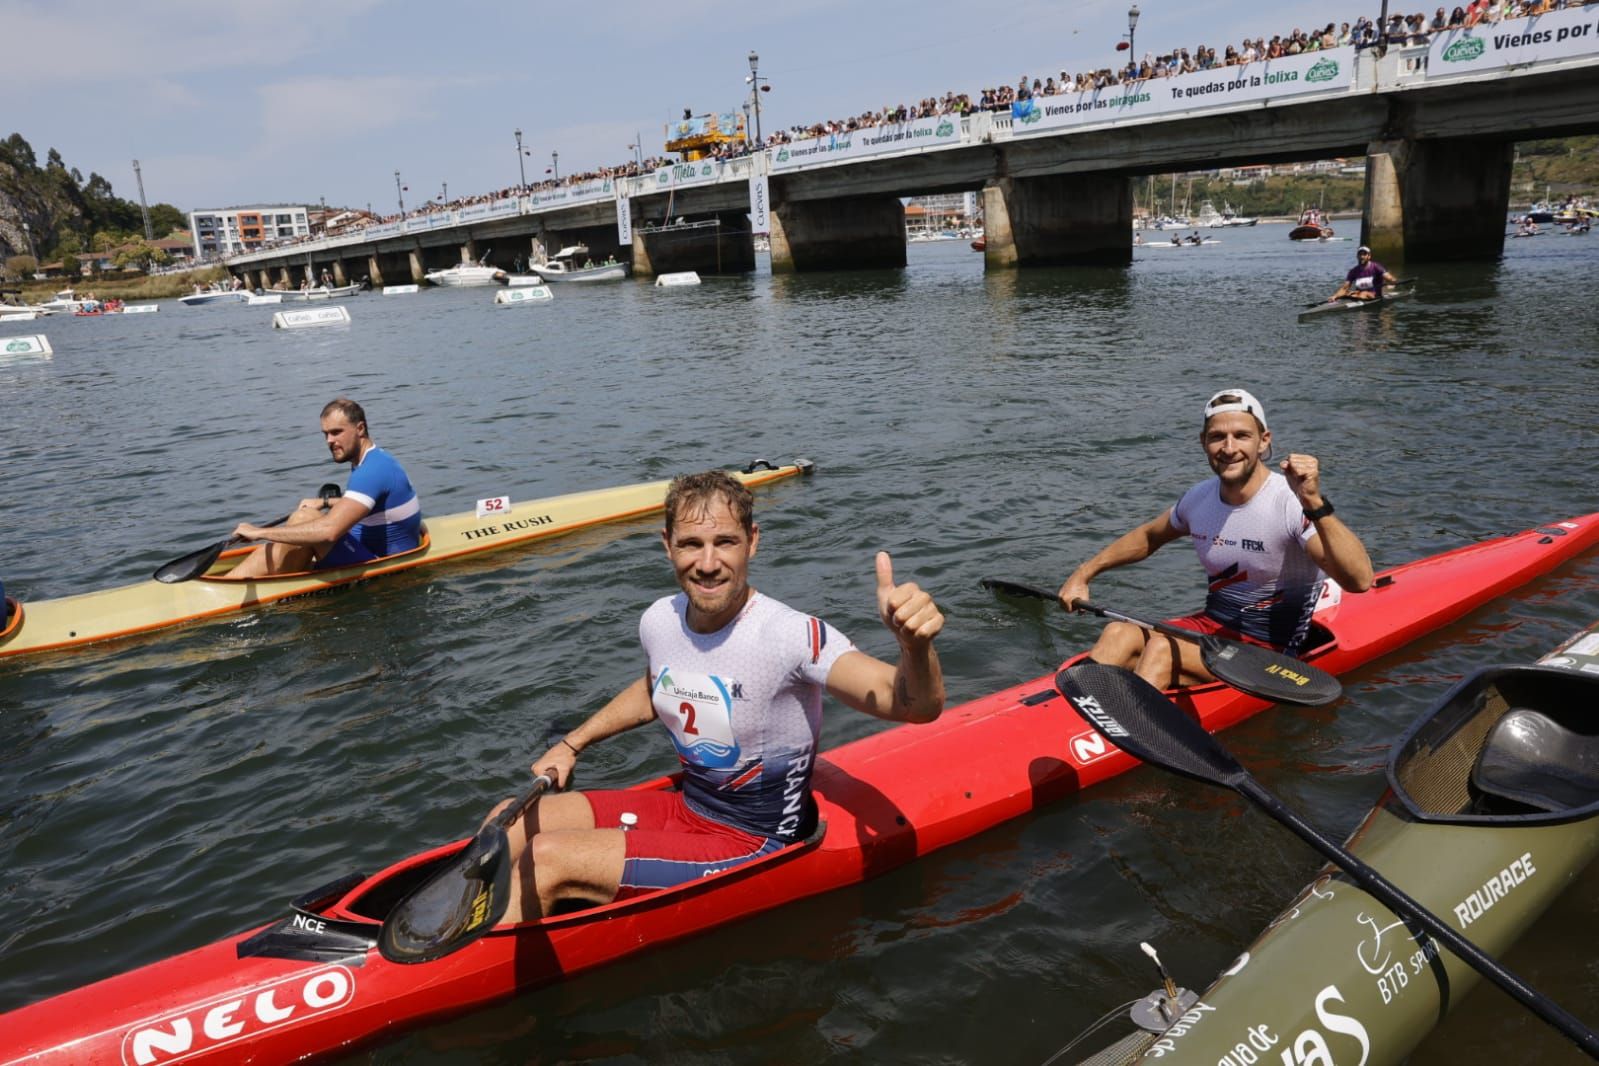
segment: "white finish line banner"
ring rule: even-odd
[[[1069,128],[1254,102],[1267,102],[1310,93],[1337,93],[1349,90],[1353,77],[1355,48],[1345,47],[1239,66],[1227,67],[1109,87],[1102,90],[1032,97],[1030,107],[1012,108],[1012,136],[1020,138]]]
[[[1435,35],[1428,52],[1428,78],[1434,78],[1539,62],[1547,62],[1599,53],[1599,15],[1593,9],[1583,8],[1552,12],[1539,16],[1513,19]]]

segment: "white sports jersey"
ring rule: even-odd
[[[1238,632],[1295,651],[1304,639],[1324,578],[1303,547],[1317,533],[1283,475],[1270,471],[1266,482],[1247,503],[1235,507],[1221,501],[1219,477],[1206,480],[1188,490],[1170,512],[1173,527],[1189,536],[1210,579],[1205,613]]]
[[[687,597],[682,593],[656,601],[640,619],[640,639],[648,660],[652,703],[671,735],[684,768],[683,792],[690,807],[712,819],[766,837],[792,842],[806,829],[810,781],[821,724],[821,705],[827,674],[840,656],[854,647],[846,637],[822,623],[752,590],[744,609],[732,622],[713,634],[695,633],[686,624]]]

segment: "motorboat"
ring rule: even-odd
[[[1202,202],[1194,221],[1194,225],[1209,228],[1220,228],[1225,224],[1223,215],[1216,210],[1212,202],[1207,200]]]
[[[214,284],[205,290],[197,287],[195,292],[178,298],[180,303],[190,306],[195,306],[220,303],[243,303],[247,301],[250,294],[242,288],[233,289]]]
[[[342,298],[352,296],[358,293],[364,286],[360,283],[353,283],[344,286],[336,287],[321,286],[283,294],[283,301],[306,302]]]
[[[1334,236],[1334,231],[1318,208],[1309,208],[1301,214],[1298,224],[1289,232],[1289,239],[1295,241],[1325,240]]]
[[[74,289],[69,288],[56,293],[52,299],[36,305],[33,309],[42,312],[60,312],[75,313],[82,310],[88,301],[76,298]]]
[[[1231,205],[1225,204],[1220,219],[1219,226],[1224,228],[1257,225],[1258,218],[1240,216]]]
[[[505,272],[489,265],[481,259],[478,263],[463,262],[445,269],[429,272],[424,275],[426,281],[434,285],[449,287],[462,287],[485,286],[505,283],[508,276]]]
[[[532,263],[530,268],[547,282],[584,282],[622,280],[628,276],[628,265],[611,258],[597,265],[589,258],[587,246],[579,244],[564,247],[541,263]]]

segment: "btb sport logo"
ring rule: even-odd
[[[344,966],[331,966],[242,990],[139,1023],[124,1035],[121,1049],[123,1066],[153,1066],[176,1063],[235,1042],[260,1036],[264,1032],[341,1008],[354,999],[354,974]]]

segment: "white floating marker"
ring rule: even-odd
[[[698,272],[688,271],[662,274],[657,277],[655,283],[656,287],[672,287],[695,286],[702,284]]]
[[[342,304],[305,310],[280,311],[273,315],[273,327],[279,329],[293,329],[348,324],[352,320],[348,311]]]
[[[419,292],[419,285],[415,284],[386,286],[382,291],[382,295],[396,295],[413,294]]]
[[[50,358],[54,351],[45,335],[29,335],[0,338],[0,364],[31,358]]]
[[[273,294],[251,295],[247,296],[246,300],[247,306],[256,306],[281,304],[283,297],[282,293],[271,293]]]
[[[32,321],[38,317],[38,312],[30,310],[28,311],[22,311],[6,314],[0,314],[0,322],[27,321]]]
[[[545,281],[542,277],[536,274],[529,275],[508,275],[505,280],[507,285],[513,287],[521,287],[542,285]]]
[[[507,289],[496,292],[494,299],[495,305],[508,305],[547,301],[553,299],[553,293],[549,288],[542,286]]]
[[[159,311],[159,305],[153,304],[147,305],[139,305],[125,306],[120,313],[127,314],[152,313]]]

